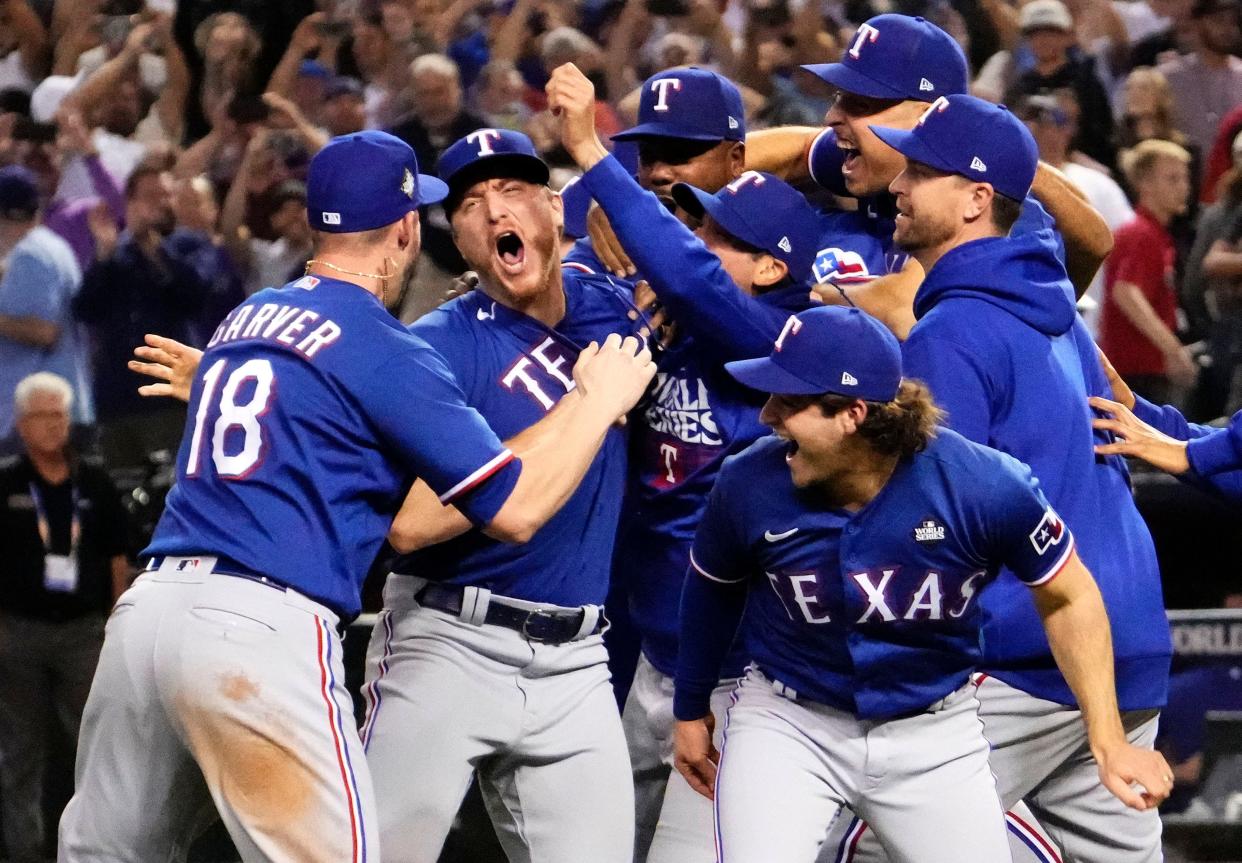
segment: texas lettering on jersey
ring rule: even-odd
[[[854,624],[936,621],[961,618],[967,614],[987,572],[977,570],[964,578],[933,570],[927,570],[902,579],[896,578],[903,568],[896,565],[847,574],[843,580],[845,587],[846,618]],[[802,620],[811,624],[825,624],[834,620],[827,609],[828,598],[820,593],[825,578],[840,578],[835,572],[824,576],[817,570],[765,573],[770,584],[792,621]]]
[[[550,411],[561,397],[574,389],[576,385],[571,376],[575,358],[570,356],[565,347],[550,336],[526,351],[501,377],[501,385],[511,391],[524,391],[539,403],[545,411]]]

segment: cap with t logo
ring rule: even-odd
[[[870,127],[880,139],[910,160],[978,182],[990,184],[997,193],[1019,202],[1025,199],[1033,182],[1039,157],[1037,145],[1026,125],[1004,107],[968,95],[954,95],[936,100],[910,131],[875,126]]]
[[[666,137],[702,141],[742,141],[746,137],[745,116],[740,92],[732,82],[712,71],[695,67],[681,67],[659,73],[644,81],[641,91],[637,125],[612,136],[613,142],[649,137]]]
[[[531,139],[523,133],[505,129],[483,128],[472,132],[454,143],[442,154],[438,162],[438,173],[448,186],[449,192],[444,208],[451,213],[465,191],[476,183],[489,179],[502,178],[518,179],[541,185],[546,185],[550,177],[548,166],[539,156]]]
[[[698,218],[708,214],[725,233],[748,245],[764,251],[785,263],[792,278],[799,282],[809,282],[819,239],[818,222],[816,215],[802,194],[774,175],[748,170],[714,195],[684,183],[676,183],[671,190],[672,197],[685,211]]]
[[[831,394],[856,397],[867,401],[888,402],[896,397],[902,378],[901,351],[897,339],[879,320],[856,308],[841,306],[820,306],[789,318],[768,357],[725,363],[727,372],[742,384],[757,391],[780,395],[808,395]]]
[[[869,98],[932,101],[941,96],[967,92],[969,79],[967,60],[961,48],[949,34],[922,18],[896,14],[881,14],[861,24],[839,63],[806,65],[801,67],[842,91]]]

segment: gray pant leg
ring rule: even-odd
[[[121,597],[107,625],[105,642],[83,717],[77,755],[75,793],[60,821],[58,862],[72,863],[148,863],[183,858],[210,801],[197,768],[168,719],[158,697],[153,663],[158,633],[163,617],[183,598],[165,586],[141,580]]]
[[[1004,803],[1009,807],[1022,798],[1061,850],[1064,863],[1144,863],[1161,860],[1159,815],[1156,810],[1141,812],[1126,807],[1100,784],[1097,767],[1090,753],[1080,711],[1032,696],[989,676],[979,684],[980,715],[992,748],[991,760]],[[1151,710],[1122,714],[1130,742],[1150,748],[1154,742],[1157,713]]]
[[[644,656],[640,656],[622,716],[622,722],[631,761],[635,800],[635,863],[643,863],[648,857],[648,852],[655,834],[671,773],[667,755],[670,748],[671,704],[666,704],[661,685],[664,679]],[[669,711],[667,722],[662,715],[667,705]]]

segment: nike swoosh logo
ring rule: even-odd
[[[785,539],[793,535],[798,532],[799,528],[795,528],[779,533],[774,533],[771,531],[765,531],[764,538],[769,542],[777,542]]]

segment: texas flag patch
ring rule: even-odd
[[[813,267],[813,273],[816,283],[821,284],[828,282],[858,282],[870,280],[872,277],[862,256],[857,252],[833,248],[826,248],[818,251]]]
[[[1048,549],[1061,543],[1065,535],[1066,531],[1064,523],[1050,507],[1039,523],[1029,536],[1031,542],[1037,553],[1042,556]]]

